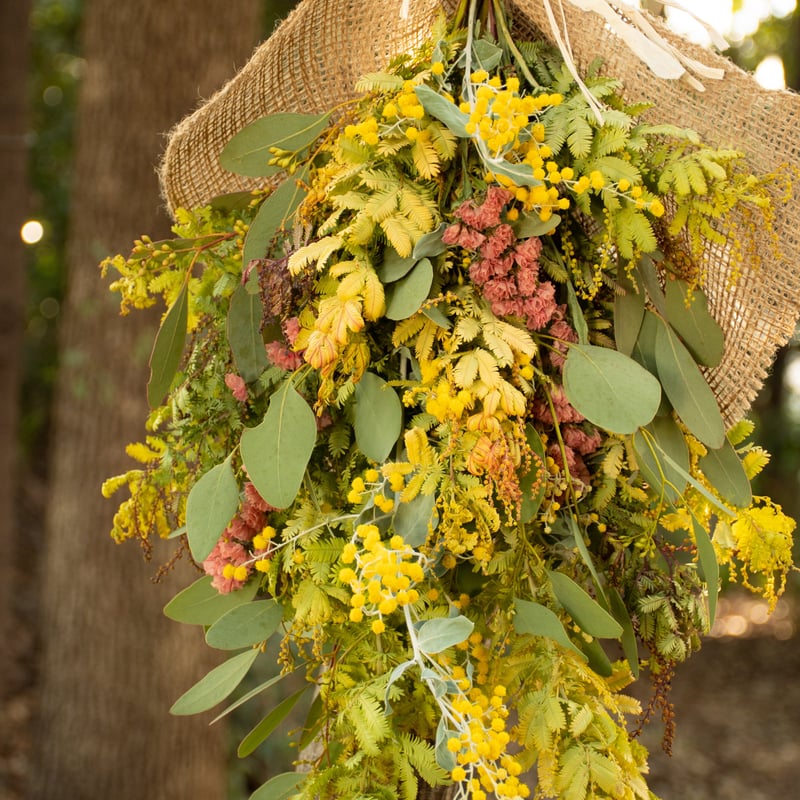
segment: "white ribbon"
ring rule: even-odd
[[[659,77],[673,80],[683,77],[698,91],[704,91],[704,86],[694,75],[707,79],[718,80],[724,78],[724,70],[710,67],[687,56],[661,36],[642,12],[632,7],[618,8],[607,0],[566,0],[578,9],[597,13],[614,33]],[[550,0],[543,0],[554,37],[568,68],[573,75],[577,74],[571,50],[555,21]],[[682,10],[701,23],[709,34],[714,45],[724,50],[728,45],[722,36],[711,26],[701,20],[676,0],[662,0],[664,5]],[[578,83],[599,120],[602,120],[599,101],[592,97],[583,84]],[[557,0],[561,8],[563,13],[562,0]]]

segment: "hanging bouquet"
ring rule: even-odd
[[[547,42],[516,43],[498,3],[485,15],[436,21],[427,41],[358,82],[359,98],[320,115],[280,113],[261,118],[232,137],[220,159],[225,170],[263,180],[262,190],[220,197],[202,208],[176,210],[175,239],[137,242],[130,256],[107,259],[125,310],[165,301],[168,307],[152,350],[147,437],[127,450],[142,466],[106,481],[104,493],[129,488],[113,523],[116,540],[175,537],[205,574],[167,605],[167,616],[204,627],[207,644],[234,654],[175,702],[174,714],[206,712],[234,693],[274,635],[282,642],[274,676],[224,709],[220,717],[297,670],[308,685],[270,710],[239,746],[244,756],[262,743],[305,694],[314,699],[298,739],[305,771],[272,777],[254,798],[416,798],[425,787],[449,787],[452,798],[648,798],[646,752],[629,729],[643,711],[622,689],[647,671],[666,722],[672,722],[667,694],[673,670],[696,649],[714,618],[721,568],[774,604],[792,567],[792,520],[749,486],[769,457],[749,440],[752,424],[724,419],[707,377],[729,345],[704,292],[708,242],[726,251],[732,288],[744,270],[767,269],[771,254],[754,252],[752,231],[773,225],[772,179],[752,175],[739,152],[707,146],[691,129],[642,121],[645,106],[623,100],[621,83],[593,66],[579,78]],[[744,210],[753,224],[731,232],[725,221]]]

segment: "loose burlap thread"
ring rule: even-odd
[[[454,0],[411,0],[408,18],[400,19],[400,0],[303,0],[232,81],[171,133],[161,170],[162,186],[169,208],[200,206],[220,194],[258,187],[259,181],[227,173],[218,163],[219,152],[238,130],[265,114],[283,111],[319,113],[353,97],[355,83],[363,74],[383,68],[392,56],[410,50],[426,37],[437,10],[452,11]],[[682,81],[663,80],[654,75],[594,13],[581,11],[565,1],[561,4],[576,64],[583,69],[597,57],[603,58],[603,72],[622,80],[628,101],[653,103],[647,118],[694,129],[712,146],[738,149],[745,153],[752,174],[793,173],[800,169],[800,95],[766,90],[725,58],[675,36],[656,18],[649,19],[661,36],[689,56],[726,72],[723,81],[705,80],[705,92],[697,92]],[[774,232],[736,211],[721,233],[749,230],[753,238],[745,250],[759,258],[746,260],[739,278],[731,284],[731,248],[708,243],[699,260],[712,313],[725,333],[726,348],[720,365],[706,373],[727,424],[733,423],[747,412],[762,385],[777,349],[790,340],[800,313],[800,208],[783,197],[783,187],[776,184]],[[518,39],[553,38],[541,0],[508,0],[507,9]]]

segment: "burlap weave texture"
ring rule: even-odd
[[[352,97],[354,84],[363,73],[382,69],[393,55],[409,50],[426,36],[437,9],[452,11],[453,0],[411,0],[408,19],[400,19],[400,0],[304,0],[227,86],[172,131],[162,166],[162,185],[169,208],[200,206],[219,194],[258,187],[259,181],[227,173],[218,163],[219,152],[238,130],[265,114],[283,111],[321,112]],[[604,59],[603,71],[622,80],[629,101],[651,101],[650,119],[695,129],[710,145],[740,149],[747,154],[749,169],[756,175],[800,169],[800,95],[765,90],[725,58],[680,39],[651,17],[651,22],[664,37],[688,55],[712,67],[724,68],[726,75],[723,81],[706,80],[703,94],[692,89],[684,82],[659,79],[617,39],[597,15],[580,11],[565,0],[561,5],[577,65],[584,68],[596,57]],[[700,260],[712,312],[726,334],[726,349],[721,364],[707,374],[727,423],[743,417],[762,385],[777,348],[789,341],[800,313],[800,210],[795,202],[786,203],[776,183],[775,241],[765,226],[755,229],[751,252],[760,254],[762,264],[746,263],[739,281],[730,285],[730,250],[709,244]],[[553,38],[541,0],[509,0],[507,7],[518,39]],[[730,221],[732,229],[753,227],[750,220],[734,213]]]

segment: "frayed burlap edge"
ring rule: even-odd
[[[265,114],[286,111],[319,113],[353,97],[355,81],[365,73],[383,68],[392,56],[409,50],[425,38],[438,9],[452,10],[453,0],[412,0],[408,19],[400,20],[400,0],[304,0],[227,86],[172,131],[161,168],[162,186],[169,208],[200,206],[219,194],[257,187],[262,182],[231,174],[220,167],[217,157],[226,143],[241,128]],[[663,36],[688,55],[727,74],[723,81],[705,80],[705,92],[699,93],[682,81],[659,80],[616,37],[596,14],[582,12],[564,1],[563,9],[576,62],[583,69],[597,57],[603,58],[603,72],[621,79],[630,102],[647,101],[653,104],[649,119],[695,129],[711,146],[736,148],[747,154],[748,167],[755,175],[792,174],[800,168],[800,95],[766,90],[725,58],[687,42],[668,31],[658,20],[650,19]],[[776,350],[788,341],[800,316],[800,210],[782,196],[784,190],[776,183],[774,229],[741,214],[733,214],[725,231],[732,242],[743,237],[745,260],[739,279],[731,283],[731,248],[708,244],[699,261],[713,314],[725,332],[726,348],[721,364],[706,374],[728,424],[744,416],[763,383]],[[510,0],[508,7],[518,38],[552,37],[541,0]]]

